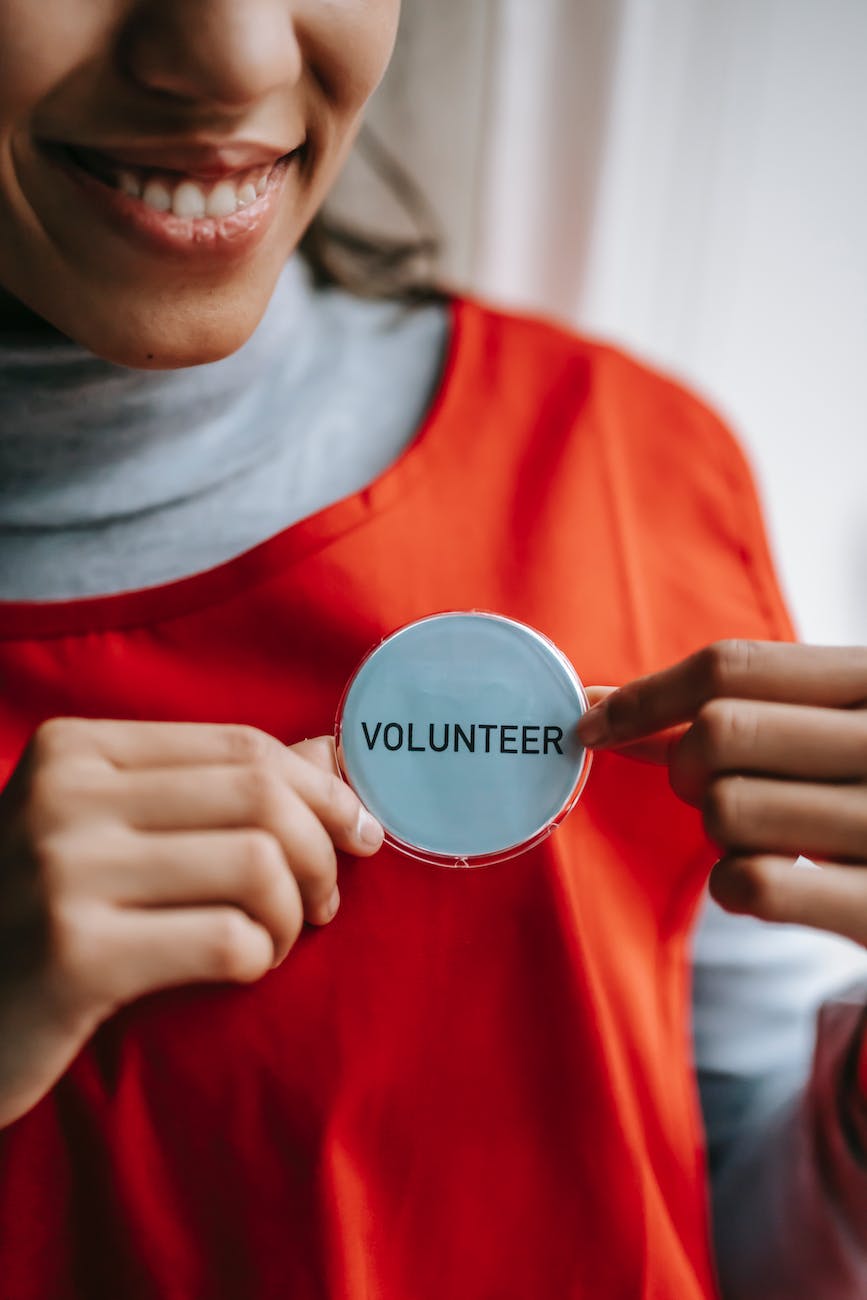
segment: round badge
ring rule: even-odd
[[[531,627],[497,614],[452,611],[424,618],[391,634],[366,656],[347,686],[338,713],[335,736],[338,759],[344,777],[385,829],[387,842],[413,857],[448,866],[476,866],[503,860],[523,852],[549,834],[575,805],[587,778],[592,755],[576,740],[575,727],[589,704],[582,684],[572,665],[550,640]]]

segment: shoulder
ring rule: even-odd
[[[464,389],[474,388],[479,427],[489,429],[493,458],[509,443],[526,489],[557,500],[562,512],[580,510],[583,525],[598,520],[597,549],[616,548],[628,567],[633,590],[657,590],[656,604],[662,611],[670,598],[670,622],[692,627],[686,607],[698,607],[707,594],[708,618],[701,623],[703,640],[725,635],[791,635],[791,627],[776,581],[757,489],[748,459],[724,418],[684,383],[611,343],[587,337],[558,321],[526,313],[503,311],[470,298],[456,303],[458,330],[465,340]]]
[[[711,404],[681,380],[612,343],[582,334],[562,321],[534,313],[505,310],[471,297],[455,299],[458,323],[471,353],[478,382],[490,392],[519,392],[539,409],[541,404],[583,423],[586,435],[610,440],[634,459],[664,469],[676,463],[681,476],[703,465],[733,487],[751,476],[743,450],[724,417]]]

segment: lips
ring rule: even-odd
[[[253,250],[273,223],[280,197],[304,150],[303,145],[282,156],[273,147],[237,144],[215,147],[134,147],[105,150],[83,145],[40,140],[36,147],[63,186],[73,181],[73,194],[80,195],[94,218],[103,220],[142,249],[204,263],[222,258],[235,262]],[[193,169],[185,171],[167,164],[183,162]]]
[[[187,220],[223,219],[255,203],[265,192],[274,170],[288,162],[294,153],[278,156],[274,151],[252,146],[220,150],[161,151],[128,148],[111,154],[88,147],[52,144],[47,147],[54,155],[128,197],[139,200],[155,212],[168,213]],[[232,166],[242,157],[257,159],[254,163],[240,168]],[[168,165],[187,162],[190,170]]]

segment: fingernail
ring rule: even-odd
[[[384,837],[384,832],[382,827],[366,809],[362,808],[359,813],[356,831],[357,837],[360,842],[368,846],[377,848],[382,844]]]
[[[580,720],[577,726],[577,733],[579,740],[585,745],[589,747],[601,744],[608,738],[609,732],[607,716],[607,701],[603,701],[589,709]]]
[[[339,890],[336,885],[326,905],[327,911],[327,920],[331,921],[336,914],[340,905],[340,897]]]

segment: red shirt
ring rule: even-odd
[[[193,987],[141,999],[105,1024],[48,1097],[0,1136],[0,1295],[6,1300],[644,1300],[696,1300],[714,1295],[701,1130],[689,1048],[688,927],[713,858],[696,813],[673,798],[664,772],[601,755],[578,808],[548,841],[516,860],[473,872],[432,867],[384,849],[372,861],[340,861],[341,912],[326,929],[307,929],[284,964],[253,987]],[[58,715],[248,722],[289,741],[330,731],[343,685],[365,651],[391,629],[436,610],[486,608],[529,622],[556,641],[588,682],[621,683],[722,636],[788,637],[749,474],[733,439],[692,396],[615,352],[555,328],[459,301],[442,389],[412,447],[374,483],[217,569],[152,590],[61,604],[0,606],[0,776],[8,773],[39,720]]]

